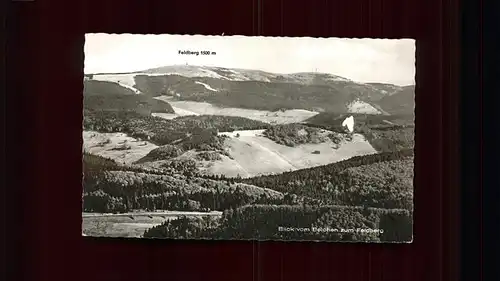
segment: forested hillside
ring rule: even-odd
[[[183,218],[166,222],[160,226],[154,227],[145,232],[144,237],[149,238],[194,239],[237,239],[260,240],[309,240],[378,242],[412,241],[412,211],[394,209],[390,210],[343,206],[325,206],[317,207],[294,205],[249,205],[225,211],[221,219],[214,219],[209,217],[197,218]]]
[[[112,161],[88,154],[84,158],[84,212],[127,212],[133,210],[163,210],[202,211],[215,210],[224,211],[222,218],[181,218],[153,228],[145,232],[145,237],[170,238],[259,239],[326,239],[336,241],[393,241],[397,239],[411,239],[413,205],[412,184],[413,173],[412,150],[395,153],[386,153],[360,157],[329,165],[271,176],[265,176],[248,179],[226,178],[219,176],[209,177],[186,173],[188,167],[180,165],[166,165],[164,170],[158,171],[120,166]],[[309,228],[309,231],[277,231],[278,227]],[[385,233],[362,232],[361,229],[381,229]],[[350,232],[340,232],[340,229],[351,229]],[[321,228],[330,228],[327,232],[321,232]]]
[[[195,172],[189,169],[189,164],[185,165],[182,163],[176,162],[160,170],[154,170],[122,166],[109,159],[84,153],[84,212],[120,213],[139,209],[144,210],[167,210],[190,211],[223,210],[256,203],[265,204],[283,204],[284,197],[282,193],[271,190],[242,183],[236,183],[233,179],[215,180],[196,177]]]
[[[140,91],[151,96],[168,95],[173,96],[178,100],[206,102],[223,107],[231,107],[274,111],[292,109],[321,110],[339,112],[347,112],[346,104],[358,98],[369,103],[384,96],[371,87],[363,87],[359,85],[353,85],[352,82],[340,81],[328,84],[324,83],[302,84],[286,82],[246,81],[235,81],[206,77],[185,77],[177,75],[150,76],[144,75],[135,75],[136,86]],[[208,89],[204,84],[211,86]]]
[[[113,111],[130,111],[145,115],[151,115],[151,113],[174,113],[173,108],[167,102],[155,99],[141,94],[137,94],[132,90],[122,86],[117,83],[102,81],[88,80],[84,82],[84,109],[91,110],[95,109]]]
[[[281,109],[302,109],[346,113],[348,109],[346,105],[356,99],[367,103],[387,114],[413,114],[414,106],[415,86],[402,86],[380,83],[359,83],[331,74],[306,72],[302,73],[284,74],[270,73],[256,70],[229,69],[217,67],[182,66],[168,66],[125,75],[135,82],[134,87],[147,96],[152,97],[163,95],[173,96],[180,100],[207,102],[224,107],[233,107],[274,111]]]
[[[285,145],[292,147],[302,144],[310,143],[315,144],[331,140],[335,143],[339,143],[343,138],[340,133],[326,131],[319,128],[312,127],[300,124],[285,124],[283,125],[276,125],[271,127],[264,131],[263,135],[276,142],[277,143]]]
[[[239,180],[245,183],[272,189],[280,192],[294,194],[320,200],[325,203],[337,205],[343,205],[385,208],[398,208],[411,209],[413,205],[413,150],[383,153],[351,158],[347,160],[323,166],[283,173],[276,175],[262,176]]]
[[[414,147],[414,115],[410,114],[390,115],[349,114],[330,113],[321,113],[303,122],[304,124],[337,132],[346,132],[341,123],[349,116],[354,116],[354,132],[362,134],[378,152],[393,152]]]
[[[355,121],[354,132],[361,132],[360,130],[366,127],[372,129],[385,129],[414,127],[414,114],[386,115],[377,115],[353,113],[345,114],[347,113],[338,113],[326,112],[324,113],[320,113],[306,120],[304,123],[308,125],[313,125],[336,131],[343,131],[342,124],[346,117],[353,116]]]

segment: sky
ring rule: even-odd
[[[415,85],[415,40],[411,39],[392,40],[388,39],[354,39],[298,37],[258,37],[236,36],[170,35],[99,34],[87,34],[85,45],[85,73],[106,73],[139,71],[151,68],[172,65],[186,65],[214,66],[230,68],[257,69],[274,73],[317,72],[335,74],[359,82],[370,82],[389,83],[399,85]],[[204,51],[215,52],[215,55],[179,55],[179,51]]]

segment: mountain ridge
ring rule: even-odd
[[[326,73],[302,72],[285,74],[273,73],[260,70],[243,69],[189,65],[171,65],[132,72],[125,72],[113,74],[86,74],[86,80],[94,80],[114,82],[129,90],[133,90],[138,94],[144,94],[151,97],[165,96],[170,97],[172,102],[180,101],[205,102],[223,108],[237,108],[273,111],[296,109],[301,109],[318,112],[356,113],[389,115],[394,114],[413,114],[415,89],[414,85],[402,86],[386,83],[359,83],[341,76]]]
[[[285,73],[266,71],[256,69],[234,68],[194,65],[180,65],[170,65],[151,68],[135,71],[113,72],[101,72],[85,73],[85,76],[94,75],[109,75],[116,74],[114,75],[137,74],[146,74],[167,75],[172,73],[170,72],[202,69],[207,70],[230,71],[235,71],[253,73],[258,73],[270,76],[278,76],[309,75],[328,76],[336,78],[340,80],[348,81],[359,84],[370,85],[392,85],[401,88],[409,86],[414,86],[414,84],[410,85],[401,85],[385,82],[362,82],[353,80],[339,75],[323,72],[310,71],[310,72],[305,71]],[[193,77],[205,77],[203,76],[190,76]]]

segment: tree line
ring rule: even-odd
[[[411,241],[413,228],[413,214],[409,210],[368,208],[345,206],[325,206],[317,207],[302,205],[261,205],[255,204],[224,211],[222,217],[218,219],[211,217],[191,218],[183,217],[152,228],[145,232],[144,237],[152,238],[189,239],[243,239],[301,240],[354,241],[368,241],[372,242],[389,241]]]
[[[326,133],[319,129],[309,126],[302,124],[298,124],[294,123],[290,124],[276,125],[269,128],[264,131],[263,135],[279,144],[280,144],[292,147],[302,144],[312,143],[313,144],[321,143],[330,140],[337,144],[343,139],[340,134],[334,132],[332,133]]]
[[[172,171],[171,175],[167,175],[167,171],[162,170],[155,174],[137,168],[121,167],[114,163],[100,157],[88,156],[84,157],[84,175],[83,179],[84,193],[84,212],[125,212],[138,209],[147,210],[154,210],[158,209],[171,210],[201,211],[206,210],[223,210],[254,203],[269,204],[282,204],[285,197],[281,193],[249,185],[220,180],[219,181],[194,177],[194,175],[183,175],[180,167],[175,167],[176,171]]]

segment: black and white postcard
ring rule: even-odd
[[[96,237],[124,237],[150,239],[314,241],[339,242],[410,243],[413,239],[415,64],[415,41],[411,39],[389,39],[173,35],[87,34],[85,45],[85,69],[83,99],[83,184],[82,235]]]

